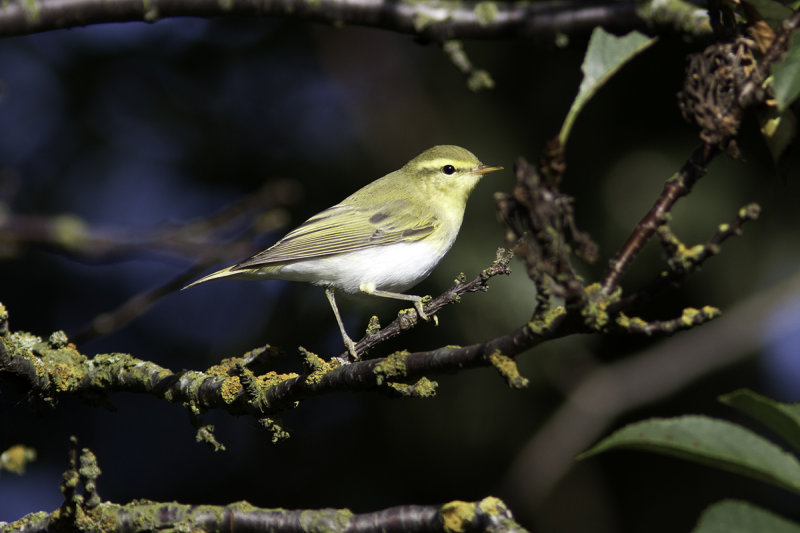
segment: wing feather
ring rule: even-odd
[[[270,248],[231,268],[235,270],[321,257],[354,251],[370,247],[405,242],[417,241],[428,237],[441,223],[433,212],[422,218],[419,212],[401,200],[381,207],[358,208],[345,204],[338,204],[317,214],[292,231]]]

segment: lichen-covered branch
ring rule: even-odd
[[[634,2],[581,2],[572,0],[525,3],[521,2],[497,2],[424,0],[420,1],[354,0],[190,0],[29,0],[4,3],[0,10],[0,36],[18,35],[99,23],[141,21],[151,22],[170,17],[209,17],[232,16],[261,17],[288,17],[337,25],[367,26],[416,35],[428,39],[443,41],[456,38],[529,38],[550,39],[559,34],[586,32],[599,25],[622,31],[648,26],[654,28],[666,26],[684,34],[703,34],[708,31],[694,6],[680,0],[661,2],[656,6]]]
[[[256,374],[253,368],[275,349],[268,346],[238,357],[226,359],[203,371],[175,371],[124,353],[98,354],[91,358],[79,352],[62,332],[56,332],[46,341],[30,333],[8,331],[8,313],[0,305],[0,380],[19,385],[33,399],[52,404],[65,394],[91,395],[95,399],[116,392],[149,394],[187,407],[199,438],[218,449],[222,447],[213,437],[213,428],[203,424],[200,415],[210,409],[223,409],[234,415],[248,415],[256,418],[278,439],[287,435],[273,415],[297,405],[300,400],[333,392],[377,389],[391,394],[425,396],[434,395],[436,384],[425,376],[432,373],[453,372],[469,367],[494,366],[512,387],[524,386],[525,381],[517,372],[512,360],[498,356],[513,356],[558,333],[562,317],[555,313],[548,322],[531,322],[504,336],[479,344],[463,347],[450,346],[417,353],[399,352],[383,357],[348,364],[337,358],[326,361],[303,349],[302,371],[280,374],[271,370]],[[487,280],[494,275],[508,272],[509,255],[502,251],[495,262],[470,282],[460,281],[426,307],[426,312],[434,313],[466,292],[485,290]],[[413,312],[403,314],[385,329],[370,334],[359,343],[360,347],[372,347],[414,325],[417,317]]]
[[[317,509],[295,510],[258,508],[246,502],[239,502],[223,506],[205,505],[189,505],[172,502],[158,502],[139,499],[127,504],[103,502],[88,511],[83,511],[78,519],[69,520],[70,531],[83,532],[103,531],[109,533],[135,531],[269,531],[277,533],[311,533],[323,530],[335,533],[368,533],[443,532],[453,531],[470,532],[525,533],[525,529],[515,522],[510,511],[502,501],[492,496],[475,502],[454,501],[438,506],[405,505],[373,512],[354,514],[348,509]],[[0,533],[23,531],[30,533],[44,533],[52,531],[56,523],[64,524],[63,510],[59,509],[50,514],[42,512],[27,515],[12,523],[0,523]]]
[[[180,403],[201,411],[218,408],[236,415],[250,415],[260,419],[293,406],[297,401],[331,392],[364,390],[386,387],[397,382],[408,383],[431,373],[454,372],[464,368],[494,365],[492,354],[516,355],[558,332],[559,319],[554,319],[550,328],[527,324],[508,334],[483,343],[462,347],[450,346],[422,352],[398,352],[386,357],[346,364],[337,360],[325,361],[306,351],[305,372],[280,374],[271,371],[257,376],[248,370],[248,364],[271,348],[266,346],[258,353],[227,359],[203,371],[174,372],[162,366],[123,353],[99,354],[90,358],[81,353],[58,331],[46,341],[27,333],[10,333],[0,338],[0,379],[22,385],[32,397],[53,405],[64,394],[107,394],[115,392],[127,392],[151,394],[171,402]]]
[[[706,261],[720,253],[722,244],[730,238],[741,235],[743,231],[744,224],[757,219],[760,213],[760,208],[757,204],[751,203],[741,208],[732,222],[719,224],[716,232],[707,242],[689,247],[680,241],[666,222],[657,228],[657,235],[668,254],[667,262],[669,269],[660,273],[654,281],[647,286],[634,292],[623,298],[616,306],[621,309],[629,307],[637,302],[648,299],[670,286],[676,285],[682,281],[690,274],[698,270]]]
[[[605,295],[611,295],[617,288],[622,277],[644,246],[654,234],[678,200],[689,193],[696,182],[705,174],[707,166],[719,151],[715,146],[708,144],[703,144],[694,151],[680,171],[666,182],[660,195],[652,207],[637,225],[635,229],[612,262],[602,284],[602,290]]]
[[[134,531],[269,531],[277,533],[311,533],[324,530],[333,533],[345,533],[464,532],[521,533],[525,531],[515,520],[506,505],[499,498],[487,497],[475,502],[453,501],[440,505],[410,505],[393,507],[370,513],[354,514],[348,509],[318,509],[296,510],[258,508],[246,502],[239,502],[224,506],[202,505],[186,505],[174,502],[158,502],[138,499],[127,504],[102,502],[97,490],[97,481],[101,473],[95,455],[87,448],[78,451],[77,441],[73,436],[68,470],[64,473],[61,491],[64,496],[64,503],[52,513],[39,512],[30,514],[12,523],[0,522],[0,533],[23,531],[31,533],[57,531],[91,532],[102,531],[108,533]]]

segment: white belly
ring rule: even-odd
[[[401,292],[417,284],[429,275],[447,251],[437,253],[426,241],[416,241],[375,247],[326,257],[318,259],[305,260],[285,265],[271,277],[288,280],[310,282],[317,285],[330,286],[348,293],[358,293],[362,284],[374,284],[375,288],[386,291]]]

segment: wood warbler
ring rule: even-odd
[[[353,294],[359,293],[413,302],[420,317],[427,320],[421,303],[422,297],[401,292],[425,279],[453,245],[461,225],[468,196],[482,176],[503,168],[482,164],[470,151],[457,146],[446,145],[429,148],[400,168],[370,183],[335,205],[313,216],[269,248],[242,262],[205,276],[184,288],[220,278],[251,279],[277,279],[309,282],[323,287],[334,313],[345,344],[353,358],[357,358],[355,344],[346,333],[334,296],[335,290]]]

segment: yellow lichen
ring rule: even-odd
[[[435,396],[438,385],[436,381],[431,380],[426,377],[423,377],[413,384],[393,382],[388,382],[387,386],[393,389],[401,395],[408,397],[427,398]]]
[[[231,357],[223,359],[216,364],[206,369],[206,373],[212,376],[225,376],[229,375],[231,370],[236,367],[237,364],[243,363],[243,359],[238,357]]]
[[[475,518],[475,509],[473,503],[461,501],[452,501],[441,506],[439,513],[443,523],[443,529],[448,533],[462,533],[470,529],[469,526]]]
[[[3,452],[0,456],[0,468],[18,474],[23,474],[28,463],[33,462],[36,458],[36,450],[21,445],[14,445]]]
[[[497,351],[489,356],[489,359],[491,363],[503,377],[510,387],[519,389],[527,387],[529,380],[526,378],[520,375],[516,362],[511,358]]]
[[[383,360],[377,363],[372,371],[376,376],[376,381],[379,386],[387,381],[400,377],[405,377],[407,368],[405,361],[410,353],[405,350],[392,353]]]
[[[619,301],[621,294],[621,290],[619,287],[612,295],[607,295],[603,292],[602,287],[598,282],[585,287],[586,303],[581,310],[581,312],[585,319],[585,324],[595,330],[602,330],[608,323],[609,319],[608,310],[608,306]]]
[[[368,325],[366,329],[366,335],[372,335],[377,333],[380,331],[381,327],[379,319],[377,316],[373,315],[370,319]]]
[[[637,328],[645,328],[648,324],[647,322],[639,317],[629,317],[623,313],[620,313],[616,319],[616,323],[621,327],[626,329]]]
[[[296,373],[278,373],[274,371],[270,371],[257,377],[256,379],[258,383],[259,387],[270,388],[288,379],[298,378],[296,377],[300,376]]]
[[[232,404],[243,391],[243,387],[238,376],[234,376],[226,379],[222,382],[220,389],[220,393],[223,400],[228,404]]]
[[[332,370],[339,367],[341,363],[336,357],[329,361],[325,361],[317,355],[309,351],[302,347],[298,347],[303,359],[303,364],[307,372],[303,379],[310,384],[315,384],[319,383],[323,376]]]
[[[532,334],[537,335],[541,335],[552,329],[554,321],[566,314],[566,308],[562,305],[558,305],[550,309],[540,317],[535,320],[528,321],[528,327]]]
[[[478,504],[479,508],[484,512],[488,514],[495,515],[499,514],[506,511],[506,507],[503,501],[498,498],[492,496],[488,496],[481,500]]]

